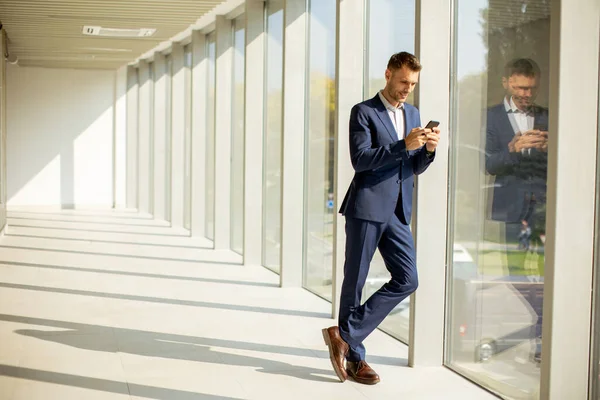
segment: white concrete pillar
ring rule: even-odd
[[[144,61],[140,61],[139,66],[139,82],[138,125],[138,211],[146,213],[150,211],[150,152],[151,120],[151,87],[154,83],[150,81],[149,64]]]
[[[339,22],[336,36],[339,40],[339,48],[336,60],[337,67],[336,74],[338,81],[336,97],[337,123],[335,161],[334,213],[333,254],[332,317],[337,318],[339,311],[339,302],[344,274],[345,250],[345,218],[337,212],[349,186],[354,174],[349,153],[349,118],[352,107],[363,100],[363,74],[364,54],[362,46],[357,46],[356,43],[363,43],[365,34],[365,0],[343,0],[339,3]]]
[[[127,88],[128,68],[125,66],[118,69],[116,73],[115,84],[115,122],[113,156],[113,206],[116,208],[126,208],[126,165],[127,159],[126,155],[127,145]]]
[[[138,106],[139,100],[139,69],[131,66],[127,68],[127,118],[126,161],[126,204],[127,208],[137,208],[138,196],[137,172],[138,168],[138,132],[139,110]]]
[[[307,59],[306,49],[307,39],[306,18],[307,20],[306,0],[285,0],[285,10],[284,35],[285,39],[284,46],[283,121],[282,180],[282,201],[281,268],[280,281],[282,287],[301,287],[303,272],[303,245],[304,171],[305,124],[305,94]]]
[[[232,98],[233,40],[232,21],[221,15],[216,15],[216,69],[215,124],[215,225],[214,248],[219,249],[230,249],[230,233],[231,201],[230,197],[231,167],[231,140]]]
[[[420,111],[423,126],[431,119],[439,121],[442,132],[442,138],[437,148],[435,160],[425,173],[417,178],[416,187],[415,220],[413,224],[419,277],[419,287],[411,300],[409,346],[409,366],[441,366],[443,359],[445,300],[447,209],[448,167],[448,143],[450,98],[448,90],[440,90],[450,86],[450,40],[440,40],[440,34],[450,35],[451,19],[451,11],[446,0],[421,0],[417,3],[416,16],[416,54],[424,66],[420,78],[415,97],[416,104]]]
[[[204,168],[205,174],[205,236],[213,242],[214,248],[215,230],[215,162],[215,128],[216,64],[216,33],[214,30],[205,36],[205,40],[207,60],[207,88],[205,100],[206,114],[206,141],[204,145],[205,149],[205,163]]]
[[[206,178],[206,130],[207,126],[206,121],[207,117],[206,98],[208,89],[207,82],[207,75],[208,71],[206,53],[206,37],[201,31],[193,31],[192,36],[192,110],[191,114],[192,126],[192,137],[191,144],[192,148],[191,167],[192,186],[191,193],[192,197],[191,204],[191,235],[197,237],[201,237],[205,236],[205,216],[206,198],[205,194]]]
[[[171,58],[173,63],[172,78],[171,125],[171,213],[170,217],[171,225],[175,227],[183,227],[184,209],[184,185],[185,117],[185,77],[183,47],[179,44],[172,44]]]
[[[154,61],[149,64],[149,99],[148,97],[149,104],[148,108],[149,112],[149,130],[148,153],[148,211],[150,214],[154,214],[154,195],[153,197],[154,189],[154,124],[155,126],[154,115],[155,73]]]
[[[541,380],[541,400],[586,399],[588,395],[593,270],[595,241],[595,201],[597,177],[598,106],[600,27],[600,3],[596,0],[553,0],[551,4],[549,122],[546,228]]]
[[[172,152],[171,148],[172,144],[172,95],[173,97],[172,88],[172,80],[173,62],[170,54],[165,57],[166,89],[165,103],[166,123],[165,156],[166,160],[165,162],[166,166],[165,181],[165,198],[166,220],[170,222],[171,220],[172,196],[171,189],[172,185],[171,176],[171,162]]]
[[[157,52],[154,56],[154,108],[153,151],[154,155],[153,166],[153,213],[155,218],[161,220],[166,220],[167,216],[166,204],[167,196],[167,183],[166,179],[167,169],[166,144],[166,139],[167,109],[166,111],[167,80],[171,78],[167,75],[165,55]]]
[[[191,44],[186,44],[184,47],[184,131],[184,224],[184,228],[191,234],[191,146],[191,135],[192,129],[191,125],[192,89],[192,61],[193,53]]]
[[[245,111],[245,183],[244,212],[244,265],[262,265],[262,246],[263,168],[263,151],[265,87],[265,29],[264,12],[265,2],[261,0],[246,0],[245,6],[246,24],[246,75],[245,82],[246,86]]]

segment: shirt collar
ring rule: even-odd
[[[532,108],[528,109],[530,110],[523,111],[519,109],[518,108],[514,102],[514,101],[511,95],[510,99],[510,103],[506,97],[504,99],[504,103],[505,109],[507,113],[522,113],[528,115],[532,114]]]
[[[383,103],[386,109],[390,111],[394,111],[404,109],[404,103],[400,103],[398,107],[395,107],[389,103],[383,94],[382,91],[378,91],[379,97]]]

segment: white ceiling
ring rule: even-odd
[[[190,26],[225,0],[0,0],[0,18],[8,38],[8,51],[17,56],[19,65],[61,68],[78,68],[115,69],[136,59],[162,42],[167,41]],[[83,35],[82,30],[85,25],[98,26],[105,28],[156,28],[156,32],[152,37],[142,38],[114,38]]]

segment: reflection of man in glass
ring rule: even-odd
[[[516,248],[524,220],[532,232],[532,239],[537,243],[545,231],[546,176],[547,166],[548,110],[534,104],[538,89],[540,74],[540,69],[534,61],[529,59],[517,59],[507,63],[502,81],[506,94],[502,103],[490,108],[487,115],[486,159],[486,169],[488,173],[495,176],[495,180],[491,213],[492,219],[505,223],[506,243],[509,248]]]
[[[536,254],[538,260],[537,271],[532,273],[525,270],[527,253],[517,250],[524,247],[526,251],[536,250],[536,246],[530,247],[530,240],[543,248],[545,233],[546,180],[547,170],[548,110],[534,104],[540,79],[540,69],[534,61],[529,59],[517,59],[507,63],[502,81],[506,94],[502,102],[488,110],[487,119],[486,148],[486,169],[488,173],[495,176],[491,215],[492,219],[504,223],[505,227],[506,253],[511,275],[540,275],[544,259],[543,254]],[[512,286],[519,294],[519,298],[537,314],[537,320],[531,327],[530,339],[541,338],[543,296],[539,295],[538,288],[543,289],[543,283],[528,283],[512,276]],[[532,354],[537,361],[540,356],[540,347],[533,343]]]
[[[376,384],[380,378],[365,361],[364,339],[373,331],[398,304],[416,290],[418,283],[413,240],[409,225],[411,215],[414,175],[423,173],[433,160],[439,137],[439,128],[427,129],[422,128],[418,109],[405,102],[417,83],[421,66],[417,58],[409,53],[402,52],[392,56],[385,71],[386,85],[375,97],[353,107],[350,117],[349,137],[351,161],[356,173],[339,211],[346,217],[346,249],[343,281],[340,302],[339,325],[323,330],[324,339],[329,348],[330,356],[334,370],[342,382],[350,375],[355,381],[365,384]],[[361,295],[369,270],[369,265],[377,248],[380,252],[392,277],[361,306]]]

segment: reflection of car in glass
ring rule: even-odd
[[[456,243],[453,247],[453,269],[455,277],[459,277],[465,280],[470,279],[474,279],[478,276],[477,267],[467,250],[460,244]],[[389,274],[383,274],[371,277],[368,277],[365,286],[364,297],[365,299],[380,288],[384,284],[390,280]],[[408,309],[410,305],[410,296],[393,309],[390,314],[394,314]]]
[[[475,279],[461,276],[459,271],[455,271],[453,279],[453,301],[451,313],[451,338],[462,353],[479,362],[489,361],[494,355],[527,342],[532,344],[530,359],[539,361],[541,344],[541,322],[543,295],[543,281],[532,282],[523,276],[489,277],[481,276]]]

